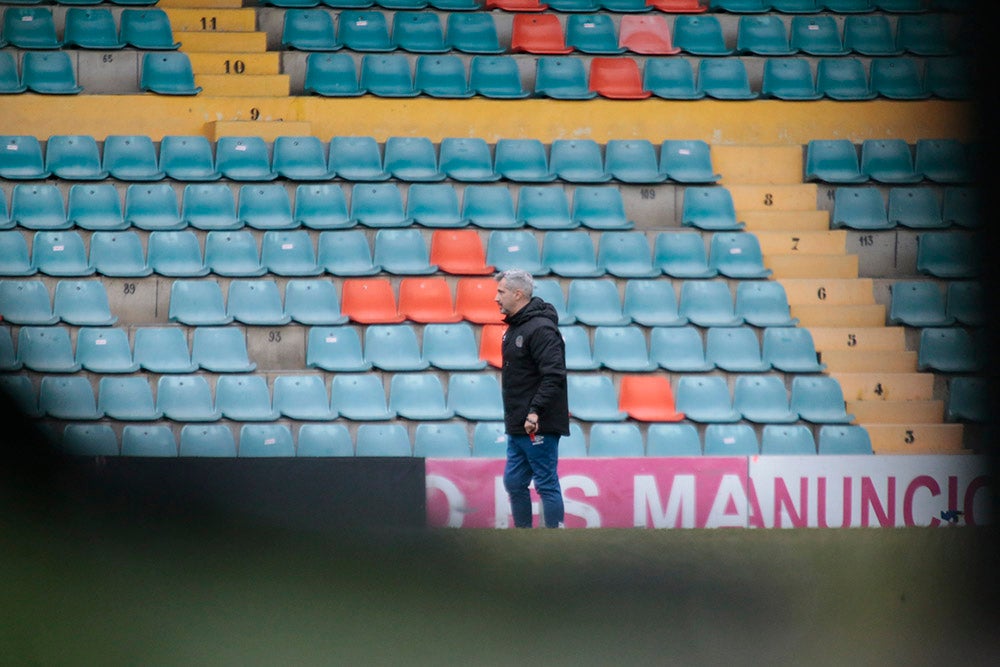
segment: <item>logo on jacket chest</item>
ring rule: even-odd
[[[524,340],[523,335],[519,335],[515,338],[514,343],[515,347],[519,348],[523,348]]]

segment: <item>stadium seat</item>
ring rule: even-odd
[[[89,256],[89,262],[99,274],[111,277],[140,277],[150,275],[152,271],[145,258],[141,240],[135,232],[94,232],[91,236]]]
[[[760,454],[760,445],[756,433],[751,425],[743,423],[734,424],[724,423],[714,423],[706,426],[704,437],[704,456],[755,456]]]
[[[567,374],[567,387],[569,410],[571,416],[576,419],[588,422],[611,421],[624,421],[628,415],[618,407],[619,403],[618,396],[610,377],[606,375],[596,374]]]
[[[759,98],[760,94],[751,88],[745,64],[739,59],[714,59],[704,58],[699,61],[698,72],[698,88],[710,98],[729,100],[746,100]]]
[[[717,12],[728,12],[736,14],[750,14],[767,12],[770,8],[770,3],[763,0],[709,0],[709,10]]]
[[[460,321],[461,317],[455,310],[451,289],[445,278],[438,276],[403,278],[399,284],[399,313],[409,321],[425,323],[454,323]]]
[[[644,372],[656,370],[658,364],[650,361],[647,346],[645,335],[639,327],[631,326],[599,326],[594,329],[593,357],[602,367],[621,372]]]
[[[972,160],[968,148],[965,143],[956,139],[942,139],[924,138],[917,140],[915,146],[914,167],[915,171],[933,182],[948,184],[970,183],[974,181]]]
[[[76,359],[68,328],[60,326],[22,326],[18,332],[16,360],[23,367],[32,371],[47,373],[74,373],[80,370],[82,366]]]
[[[735,231],[743,228],[745,224],[737,219],[732,195],[727,188],[710,186],[690,186],[684,189],[682,209],[682,225],[708,231]]]
[[[345,47],[353,51],[364,52],[383,52],[392,51],[395,47],[390,38],[388,19],[381,11],[345,10],[339,13],[338,22],[338,39]]]
[[[276,281],[267,279],[259,280],[234,280],[229,283],[227,301],[227,314],[235,321],[254,326],[279,326],[290,322],[291,318],[283,309],[281,294]]]
[[[483,138],[445,137],[440,144],[439,172],[448,178],[459,181],[479,183],[500,180],[500,175],[494,171],[493,160],[489,146]]]
[[[385,272],[395,275],[426,275],[437,272],[438,267],[429,262],[429,248],[420,230],[415,228],[403,229],[380,229],[376,232],[373,247],[373,261]]]
[[[657,234],[653,248],[653,264],[667,275],[680,279],[711,278],[717,276],[719,272],[708,265],[708,255],[702,235],[696,232],[678,232],[662,231]]]
[[[475,425],[472,440],[472,456],[482,458],[504,458],[507,450],[507,437],[504,431],[504,422],[480,422]]]
[[[254,235],[248,230],[237,230],[233,231],[209,231],[205,236],[205,262],[212,272],[219,275],[231,277],[248,277],[265,275],[267,269],[261,264],[259,252]]]
[[[177,457],[179,452],[177,441],[170,427],[162,425],[149,425],[127,424],[122,428],[121,443],[121,456],[130,457]]]
[[[366,92],[379,97],[402,98],[419,96],[420,92],[415,86],[412,70],[408,58],[402,54],[379,54],[369,53],[362,56],[359,84],[360,88]]]
[[[446,273],[456,275],[489,275],[494,273],[494,267],[486,263],[486,253],[479,235],[475,229],[465,229],[447,230],[439,229],[434,231],[431,238],[429,259],[430,263]]]
[[[318,242],[317,265],[327,272],[337,276],[368,276],[377,274],[381,271],[381,267],[373,263],[372,252],[365,234],[362,230],[320,231]]]
[[[509,229],[521,226],[521,222],[517,219],[513,195],[508,187],[500,186],[488,186],[470,185],[465,188],[461,216],[470,223],[478,227],[490,229]]]
[[[318,368],[333,372],[357,372],[369,370],[372,365],[364,359],[360,336],[355,328],[348,326],[310,327],[307,339],[306,365],[311,368]]]
[[[84,423],[82,424],[68,424],[64,427],[60,444],[61,448],[68,454],[76,456],[120,456],[118,437],[113,428],[108,424],[100,424]]]
[[[663,423],[678,422],[684,419],[685,415],[676,408],[675,397],[668,378],[663,375],[655,374],[651,375],[624,375],[621,380],[619,406],[631,418],[639,421]]]
[[[740,375],[735,379],[733,391],[733,405],[746,421],[763,424],[790,424],[798,421],[799,415],[791,410],[788,393],[784,381],[779,375],[769,374],[765,375]]]
[[[980,333],[964,328],[965,327],[928,327],[920,330],[917,365],[918,370],[925,371],[930,370],[942,373],[973,373],[985,369],[986,354]]]
[[[930,93],[924,89],[921,72],[915,59],[907,56],[878,58],[872,60],[870,68],[870,78],[872,90],[879,96],[899,100],[914,100],[930,98]]]
[[[575,279],[570,282],[567,299],[567,313],[581,323],[593,326],[622,326],[628,324],[629,320],[624,316],[623,309],[617,286],[613,280],[601,278],[597,279]]]
[[[502,138],[496,142],[495,151],[495,171],[509,181],[534,183],[554,181],[557,177],[554,171],[550,169],[548,154],[545,147],[539,139],[528,138],[524,139]]]
[[[121,421],[157,421],[164,415],[156,407],[152,390],[146,376],[105,376],[100,378],[98,385],[98,412],[102,413],[105,417]]]
[[[734,423],[740,421],[741,414],[733,408],[733,401],[726,379],[719,375],[682,375],[678,378],[675,390],[676,409],[692,421],[702,423]],[[706,454],[710,452],[706,445]]]
[[[979,210],[979,192],[975,186],[949,186],[944,188],[942,199],[942,218],[945,223],[971,229],[980,228],[983,222]]]
[[[157,231],[151,232],[148,238],[148,263],[153,272],[159,275],[190,278],[203,276],[209,274],[209,269],[204,262],[200,245],[197,237],[193,231],[184,230],[182,231]]]
[[[565,42],[568,47],[587,54],[608,55],[624,53],[625,48],[619,45],[618,29],[610,15],[601,13],[590,13],[586,14],[571,14],[565,17]]]
[[[185,224],[181,219],[176,193],[171,183],[130,183],[126,189],[125,202],[123,211],[124,221],[127,226],[150,231],[166,231],[183,229]]]
[[[447,407],[457,416],[470,421],[495,421],[504,419],[503,401],[500,384],[495,376],[483,373],[450,373],[448,381],[448,392]]]
[[[600,186],[587,186],[581,185],[574,189],[570,216],[571,220],[590,229],[601,230],[624,230],[633,228],[636,224],[627,217],[622,192],[618,187]]]
[[[642,435],[637,425],[629,423],[619,424],[598,423],[591,426],[588,451],[589,456],[596,457],[645,457],[645,448]]]
[[[714,280],[698,280],[691,279],[683,281],[681,287],[678,312],[680,316],[685,317],[693,324],[703,327],[730,327],[741,326],[745,321],[735,313],[734,300],[729,287],[724,281]]]
[[[413,53],[444,53],[448,51],[449,47],[445,40],[443,27],[438,15],[433,12],[407,12],[395,14],[392,19],[391,36],[392,43],[398,48]]]
[[[405,227],[413,223],[406,215],[402,193],[399,187],[394,181],[390,183],[355,183],[352,188],[350,215],[352,220],[364,226],[373,228],[394,227]]]
[[[801,419],[816,424],[846,424],[854,421],[854,416],[847,413],[841,386],[838,380],[828,375],[797,375],[792,378],[790,397],[790,409],[798,414]]]
[[[124,181],[139,181],[144,182],[160,180],[167,175],[158,167],[158,154],[150,137],[145,135],[110,135],[104,139],[102,158],[103,169],[113,178]]]
[[[623,304],[623,314],[633,322],[648,327],[673,327],[685,325],[688,321],[678,315],[678,304],[672,283],[668,280],[651,280],[631,279],[626,282]]]
[[[683,58],[665,59],[647,59],[643,67],[642,89],[649,91],[653,96],[665,99],[680,99],[689,100],[705,98],[706,94],[696,85],[695,70],[690,60]]]
[[[351,219],[343,189],[339,184],[301,184],[296,187],[293,215],[296,224],[310,229],[321,230],[346,229],[355,225],[355,221]]]
[[[869,434],[863,426],[854,426],[822,425],[819,430],[817,441],[817,452],[821,455],[873,455],[872,445]]]
[[[974,98],[976,94],[976,85],[974,79],[975,72],[969,65],[968,59],[962,56],[929,58],[925,60],[922,81],[924,89],[933,96],[948,100],[969,100]]]
[[[516,218],[520,224],[543,230],[566,230],[579,227],[581,223],[573,219],[571,215],[569,198],[562,186],[525,185],[520,188],[518,196],[516,211]]]
[[[356,456],[405,457],[412,456],[412,448],[406,429],[400,424],[363,424],[358,427],[356,439]]]
[[[557,14],[516,14],[513,18],[510,42],[510,50],[514,53],[524,53],[554,55],[563,55],[573,52],[573,47],[567,44],[562,23]]]
[[[23,56],[22,62],[21,81],[29,91],[40,94],[71,95],[80,93],[84,90],[77,82],[77,74],[68,53],[64,51],[26,51]]]
[[[7,277],[25,277],[37,274],[37,269],[32,263],[31,256],[25,236],[20,231],[14,230],[0,231],[0,276]]]
[[[597,264],[593,242],[589,234],[585,232],[561,231],[551,231],[546,233],[542,244],[541,257],[542,265],[549,271],[559,276],[580,278],[601,276],[605,271]]]
[[[930,187],[894,187],[889,189],[888,206],[888,217],[890,224],[899,225],[913,229],[930,229],[943,228],[948,226],[943,219],[941,196],[937,189]]]
[[[307,325],[333,325],[346,323],[348,319],[341,311],[339,294],[331,280],[314,280],[294,279],[287,282],[285,286],[285,300],[284,304],[285,312],[296,322]]]
[[[471,449],[465,425],[458,423],[443,423],[439,424],[421,423],[414,430],[413,455],[417,457],[434,458],[466,458],[471,456]]]
[[[646,452],[647,456],[702,456],[702,451],[701,439],[694,425],[687,423],[655,423],[648,426],[647,433]]]
[[[964,422],[987,423],[993,421],[993,415],[991,398],[993,390],[988,379],[980,376],[969,376],[959,375],[951,378],[948,383],[948,397],[946,407],[946,420],[952,422]]]
[[[279,413],[273,407],[270,389],[265,376],[252,374],[241,374],[239,375],[222,375],[217,379],[215,404],[225,418],[238,422],[273,421],[279,418]]]
[[[974,236],[963,232],[928,232],[920,234],[917,238],[917,249],[916,266],[918,273],[948,279],[976,278],[981,274],[983,265],[982,249],[976,242]]]
[[[666,180],[666,174],[660,173],[658,159],[653,145],[649,140],[641,139],[632,140],[612,139],[605,144],[605,158],[606,170],[615,180],[626,183],[658,183]]]
[[[659,171],[669,180],[681,183],[704,184],[717,182],[721,176],[714,172],[711,155],[711,149],[708,143],[702,140],[664,140],[661,145]]]
[[[849,53],[845,47],[840,26],[831,15],[816,15],[814,16],[792,16],[790,31],[790,46],[793,50],[814,56],[841,56]]]
[[[463,320],[479,324],[494,324],[502,322],[503,316],[500,312],[495,300],[496,292],[496,281],[491,278],[460,278],[456,284],[455,309]]]
[[[384,168],[382,150],[372,136],[335,136],[330,140],[329,161],[329,171],[341,178],[348,181],[360,181],[367,182],[388,180],[391,174]]]
[[[225,178],[236,181],[269,181],[277,178],[277,174],[271,170],[271,157],[267,144],[261,136],[222,136],[216,142],[216,151],[215,164],[216,168]]]
[[[555,2],[546,2],[548,8],[556,12],[562,13],[579,12],[596,12],[600,7],[598,0],[555,0]]]
[[[221,174],[216,170],[213,148],[206,137],[198,135],[168,135],[163,137],[160,143],[159,158],[159,168],[171,179],[182,182],[213,181],[221,178]]]
[[[502,367],[502,354],[501,349],[502,337],[506,328],[505,324],[490,323],[482,325],[479,352],[479,356],[491,366],[498,368]]]
[[[775,423],[763,426],[760,445],[762,455],[815,455],[817,451],[816,443],[811,430],[808,426],[801,424],[780,425]]]
[[[408,324],[394,324],[382,325],[374,324],[366,327],[364,335],[364,359],[375,368],[385,371],[413,371],[424,370],[429,367],[429,362],[423,358],[414,328]]]
[[[946,290],[946,316],[950,317],[959,323],[968,326],[982,326],[987,323],[987,312],[986,289],[981,281],[953,281],[948,283]]]
[[[619,30],[619,42],[622,47],[631,52],[644,55],[674,55],[680,53],[680,48],[673,44],[673,39],[670,28],[665,18],[661,16],[644,16],[633,14],[627,14],[620,17]]]
[[[239,458],[284,457],[295,457],[294,441],[289,427],[283,424],[245,424],[240,427],[239,435],[238,454]]]
[[[130,47],[144,51],[173,50],[179,48],[180,44],[173,39],[173,31],[169,16],[163,9],[153,8],[125,9],[120,13],[120,38]]]
[[[547,5],[540,3],[539,0],[486,0],[485,7],[487,10],[500,9],[504,11],[515,12],[539,12],[546,9]]]
[[[928,12],[919,14],[904,14],[898,17],[896,25],[895,40],[896,45],[899,49],[908,53],[920,56],[947,56],[956,54],[958,50],[952,39],[944,19],[941,14]]]
[[[717,368],[733,373],[762,372],[770,370],[771,365],[763,358],[757,334],[753,328],[744,326],[737,327],[709,327],[705,335],[706,360]]]
[[[336,51],[344,46],[338,42],[332,13],[321,10],[314,10],[306,8],[288,8],[283,13],[283,19],[281,39],[282,50],[295,49],[305,51]]]
[[[352,97],[361,96],[366,92],[360,85],[356,62],[351,55],[339,53],[322,53],[314,52],[306,55],[306,67],[304,81],[304,91],[308,94],[312,94],[328,97]]]
[[[422,421],[445,420],[455,416],[454,410],[447,405],[443,386],[438,376],[432,372],[420,372],[418,373],[397,373],[390,379],[389,400],[389,409],[399,417],[407,419]]]
[[[868,176],[861,171],[857,150],[853,142],[848,139],[816,139],[808,141],[806,155],[805,176],[806,180],[840,184],[862,183],[868,180]]]
[[[589,75],[589,87],[603,97],[613,99],[626,99],[633,100],[650,98],[654,93],[644,88],[643,76],[638,63],[634,59],[626,57],[622,58],[596,57],[591,60]]]
[[[273,141],[272,171],[280,177],[295,181],[325,181],[333,177],[328,168],[328,160],[322,142],[315,136],[279,136]]]
[[[408,189],[406,199],[406,217],[410,219],[415,223],[430,228],[451,228],[464,227],[467,222],[461,215],[458,193],[453,185],[446,183],[412,183]]]
[[[809,329],[798,327],[768,327],[763,330],[762,351],[764,361],[779,370],[789,373],[806,373],[819,372],[826,368],[826,364],[818,361],[816,349]]]
[[[16,94],[26,92],[27,86],[21,81],[21,72],[16,60],[10,51],[0,51],[0,94]],[[5,44],[5,42],[0,34],[0,44]]]
[[[466,321],[456,323],[431,323],[424,327],[422,346],[423,357],[435,368],[450,371],[462,371],[481,370],[487,367],[486,361],[480,358],[478,346],[472,327]]]
[[[23,367],[23,363],[18,359],[10,329],[7,327],[0,327],[0,371],[5,372],[15,371],[19,370]],[[0,387],[1,390],[6,387]]]
[[[501,55],[492,56],[486,55],[474,55],[470,61],[469,70],[469,79],[470,87],[475,93],[484,97],[498,99],[519,99],[528,97],[529,93],[525,90],[516,61],[513,56]]]
[[[457,55],[446,54],[436,55],[424,54],[417,58],[414,76],[414,87],[422,94],[442,98],[468,98],[475,94],[469,86],[468,75],[465,62]]]
[[[465,53],[480,54],[499,54],[504,52],[505,48],[500,45],[495,20],[490,13],[477,11],[469,13],[449,12],[446,21],[446,36],[447,44],[454,50]]]
[[[903,50],[896,46],[895,29],[884,14],[856,15],[845,16],[843,24],[843,41],[845,49],[853,53],[869,56],[893,56],[901,54]]]
[[[721,22],[716,16],[709,14],[703,15],[679,15],[675,17],[673,28],[673,43],[685,53],[700,56],[723,56],[732,54],[734,50],[726,45],[724,33]]]
[[[0,154],[0,178],[8,180],[39,180],[47,178],[51,173],[46,169],[41,143],[36,137],[28,135],[5,135],[0,137],[0,145],[4,149]]]
[[[44,411],[39,404],[39,396],[30,378],[23,374],[7,373],[0,376],[0,392],[12,401],[12,406],[17,408],[24,416],[31,418],[44,417]]]
[[[47,375],[41,378],[38,394],[38,406],[42,415],[57,419],[76,421],[88,421],[100,419],[104,416],[98,409],[94,390],[90,379],[81,373],[73,375]]]
[[[826,11],[838,14],[859,13],[872,12],[875,8],[874,0],[822,0],[823,7]]]
[[[865,139],[862,144],[860,168],[862,174],[871,179],[884,183],[896,184],[903,183],[914,183],[922,180],[922,175],[914,170],[914,165],[910,147],[904,139]]]
[[[189,56],[185,53],[178,51],[148,52],[143,55],[140,74],[140,90],[163,95],[178,95],[187,96],[196,95],[202,91],[202,87],[195,84],[193,68]]]
[[[600,367],[600,363],[594,359],[593,353],[587,331],[584,327],[572,325],[560,326],[560,332],[564,342],[565,352],[565,363],[567,370],[576,371],[596,370]]]
[[[651,248],[645,234],[641,232],[620,232],[611,231],[601,234],[598,244],[597,267],[603,271],[621,278],[651,278],[661,275],[660,269],[653,266]]]
[[[588,74],[583,59],[572,56],[552,56],[537,58],[536,65],[534,93],[538,96],[566,100],[578,100],[591,99],[597,96],[596,92],[589,87]]]
[[[341,301],[342,305],[342,312],[355,322],[366,324],[383,324],[400,323],[405,319],[398,311],[396,297],[391,284],[387,278],[381,277],[372,278],[351,278],[343,281]]]
[[[276,274],[280,276],[315,276],[321,274],[324,269],[317,264],[316,254],[309,233],[305,230],[292,230],[288,231],[265,231],[261,241],[261,265],[265,267],[267,272]]]
[[[0,312],[5,322],[14,324],[27,325],[51,325],[59,322],[59,317],[53,312],[51,296],[45,283],[39,279],[14,280],[6,279],[0,282]]]
[[[53,297],[53,313],[65,323],[77,326],[111,326],[119,319],[111,312],[105,284],[99,280],[84,280],[62,279],[56,285]]]
[[[541,279],[535,281],[533,294],[552,305],[557,311],[559,325],[573,324],[577,319],[567,311],[565,295],[558,279]]]
[[[787,29],[783,20],[776,14],[764,14],[759,16],[745,15],[739,17],[737,30],[736,53],[747,55],[774,56],[791,55],[796,52],[791,48]]]
[[[33,236],[31,265],[44,275],[63,277],[88,276],[95,272],[94,267],[90,265],[81,234],[73,230],[63,231],[43,231],[35,231]]]
[[[336,414],[331,408],[331,403],[323,376],[316,374],[302,375],[280,375],[274,378],[272,391],[274,408],[281,416],[291,419],[309,421],[328,421],[336,419]]]
[[[237,454],[237,444],[231,428],[228,424],[186,424],[180,429],[179,444],[179,457],[188,457],[236,458]]]
[[[80,367],[93,373],[134,373],[139,370],[139,365],[132,357],[132,348],[129,343],[127,331],[121,328],[99,327],[82,327],[76,337],[76,361]]]
[[[173,421],[185,423],[192,422],[214,422],[222,418],[222,412],[216,408],[212,389],[205,375],[162,375],[157,381],[156,407],[164,417]]]
[[[46,169],[54,176],[60,179],[78,181],[97,181],[105,179],[109,174],[102,168],[100,150],[95,139],[89,135],[53,135],[48,138],[45,149]]]
[[[82,229],[108,231],[125,230],[128,225],[124,218],[121,199],[116,187],[110,183],[78,183],[71,186],[69,190],[67,208],[67,219],[70,224]]]
[[[753,279],[766,278],[772,274],[771,270],[764,266],[763,256],[759,240],[755,234],[746,232],[716,232],[711,237],[709,255],[709,266],[714,269],[720,274],[729,278],[742,279]]]
[[[59,49],[62,45],[62,41],[57,35],[52,9],[45,7],[7,7],[4,16],[2,37],[11,46],[21,49]]]
[[[296,226],[292,216],[292,205],[291,200],[283,184],[263,183],[256,184],[244,184],[239,188],[237,215],[241,225],[261,230],[290,229]]]
[[[185,332],[182,328],[170,327],[141,327],[135,330],[133,349],[133,358],[141,369],[154,373],[194,373],[199,368],[192,360]]]
[[[204,370],[216,373],[249,373],[256,369],[256,364],[249,359],[245,333],[243,328],[219,326],[200,326],[195,328],[192,336],[191,351],[192,362]]]
[[[790,307],[785,290],[781,283],[776,281],[741,281],[736,285],[735,308],[736,317],[742,317],[746,323],[756,327],[773,327],[794,326],[798,324],[798,319],[790,316]]]
[[[860,59],[852,57],[827,57],[819,59],[817,66],[817,89],[827,98],[838,100],[859,101],[877,98],[877,93],[871,88],[868,74]]]
[[[386,140],[384,152],[384,168],[393,178],[403,181],[416,182],[444,180],[445,174],[439,170],[437,150],[428,137],[406,137],[392,136]]]
[[[830,224],[834,228],[848,228],[858,230],[879,230],[890,229],[895,225],[889,221],[886,203],[879,188],[875,186],[859,186],[855,187],[840,187],[835,190],[833,213]]]
[[[298,431],[296,441],[296,457],[347,457],[354,456],[354,443],[346,426],[342,424],[306,423],[301,425]]]
[[[184,224],[206,231],[237,230],[243,226],[237,214],[236,196],[229,185],[220,183],[190,183],[184,186],[181,217]]]
[[[171,285],[168,320],[194,326],[211,326],[227,324],[233,320],[226,312],[222,289],[218,282],[211,280],[198,281],[194,280],[174,280]]]

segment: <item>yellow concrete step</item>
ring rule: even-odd
[[[783,230],[779,231],[755,231],[751,232],[758,238],[763,253],[767,254],[818,255],[846,254],[846,244],[847,234],[846,230],[822,230],[818,231],[804,230]]]
[[[830,304],[804,305],[790,306],[790,314],[799,319],[801,325],[808,327],[825,327],[834,326],[859,327],[876,327],[884,324],[886,315],[884,306],[879,304],[856,304],[842,305]]]
[[[915,372],[917,368],[917,355],[916,351],[904,350],[891,351],[885,350],[826,350],[820,352],[820,358],[827,366],[829,372],[840,371],[853,372],[868,371]]]
[[[267,48],[266,39],[268,35],[264,32],[251,32],[247,31],[231,32],[210,32],[178,31],[174,30],[174,40],[181,43],[180,50],[189,53],[204,52],[227,53],[266,52]]]
[[[164,8],[165,12],[169,18],[171,27],[175,34],[179,31],[256,31],[256,12],[254,8],[242,8],[236,9],[213,7],[211,8]]]
[[[900,326],[882,327],[848,327],[835,326],[831,327],[809,327],[817,350],[823,351],[827,350],[892,351],[906,349],[905,328]]]
[[[243,0],[159,0],[156,6],[160,9],[177,8],[225,9],[237,9],[243,7]]]
[[[211,96],[234,96],[256,97],[260,96],[287,97],[290,92],[290,77],[284,74],[264,75],[229,75],[195,74],[195,83],[203,88],[202,95]]]
[[[830,373],[840,384],[846,401],[911,400],[933,400],[934,378],[931,373],[904,372],[843,372],[838,371]]]
[[[838,279],[834,278],[799,278],[795,279],[783,279],[781,282],[785,290],[790,304],[866,304],[875,303],[874,294],[874,281],[869,278]]]
[[[813,183],[801,184],[785,185],[753,185],[739,184],[726,186],[732,195],[734,206],[737,210],[752,211],[769,211],[774,210],[797,211],[817,211],[817,185]]]
[[[907,423],[903,424],[864,424],[872,442],[875,454],[968,454],[973,452],[963,447],[963,426],[959,424],[934,424]]]
[[[221,74],[236,76],[246,75],[281,74],[280,54],[276,52],[256,53],[209,53],[201,52],[188,54],[195,74]]]
[[[742,209],[736,208],[737,219],[746,223],[746,230],[751,231],[785,230],[800,231],[820,231],[830,229],[830,212],[825,210],[801,210],[783,211]]]
[[[216,121],[209,124],[210,138],[216,140],[223,136],[258,136],[269,142],[273,142],[278,136],[306,136],[311,134],[311,123],[307,121],[258,120],[238,121]]]
[[[803,179],[803,154],[802,147],[798,145],[782,146],[777,145],[751,146],[716,145],[712,147],[712,159],[714,170],[722,176],[721,183],[725,185],[740,183],[769,184],[780,184],[801,183]]]
[[[772,270],[774,279],[782,279],[813,278],[820,277],[826,279],[850,279],[857,278],[859,271],[859,261],[857,255],[810,255],[774,254],[764,253],[763,258],[763,264]]]
[[[881,401],[846,401],[846,410],[848,414],[854,415],[858,423],[867,424],[873,423],[896,424],[923,424],[944,423],[944,401],[932,399],[928,400],[896,401],[891,400]]]

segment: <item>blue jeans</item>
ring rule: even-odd
[[[504,484],[509,496],[515,528],[531,528],[533,521],[528,485],[534,478],[535,488],[542,501],[545,524],[547,528],[558,528],[564,519],[564,504],[557,472],[559,435],[535,435],[534,443],[527,435],[507,435],[507,456],[504,474]]]

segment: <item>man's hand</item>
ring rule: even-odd
[[[537,433],[538,429],[538,415],[535,413],[529,413],[526,418],[524,428],[527,434],[530,435]]]

